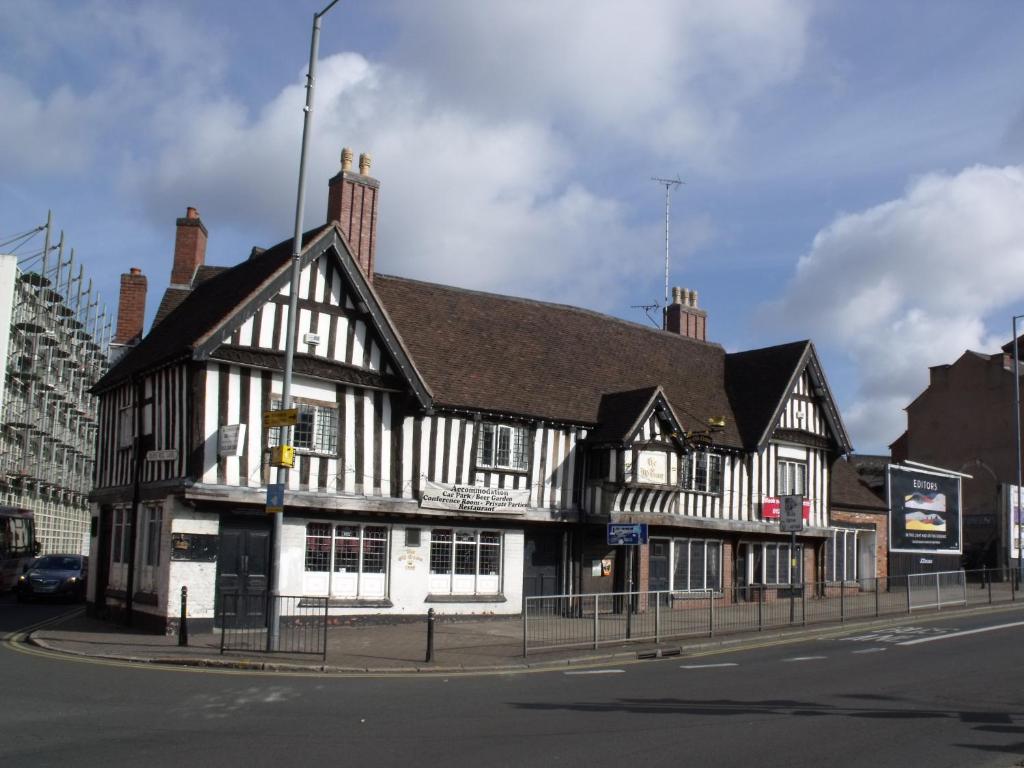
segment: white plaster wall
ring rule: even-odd
[[[331,615],[424,615],[431,606],[439,614],[519,614],[522,607],[524,536],[523,531],[507,530],[503,534],[502,592],[505,602],[428,603],[429,585],[430,527],[418,523],[390,525],[387,598],[394,604],[392,608],[362,607],[331,608]],[[285,520],[282,593],[292,595],[327,595],[328,573],[305,573],[305,541],[306,519]],[[407,528],[420,528],[421,542],[418,547],[406,546]],[[351,523],[367,523],[365,519],[352,518]],[[350,521],[334,520],[334,524]]]
[[[169,540],[172,533],[185,533],[215,535],[219,534],[219,518],[217,514],[200,512],[174,499],[169,499],[164,509],[165,521],[170,527],[166,534],[168,557],[163,563],[166,575],[167,594],[173,597],[168,604],[166,600],[167,616],[180,616],[180,591],[182,586],[188,586],[188,617],[213,619],[217,566],[217,562],[170,561],[169,556]]]

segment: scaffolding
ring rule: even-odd
[[[73,248],[65,261],[63,232],[57,245],[51,246],[52,216],[48,215],[46,224],[31,231],[46,233],[42,251],[26,256],[0,255],[0,308],[8,311],[0,312],[0,352],[6,347],[4,379],[0,388],[0,505],[25,508],[34,511],[36,536],[44,553],[86,551],[90,521],[88,498],[93,482],[96,454],[98,400],[88,389],[108,370],[106,351],[112,328],[90,278],[87,284],[82,264],[76,268]]]

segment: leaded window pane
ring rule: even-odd
[[[330,569],[331,546],[331,526],[326,523],[308,523],[306,534],[305,571],[324,572]]]
[[[452,531],[448,529],[434,529],[431,534],[430,569],[431,574],[447,574],[451,573],[452,555]]]
[[[685,590],[689,589],[689,554],[690,542],[687,540],[677,540],[675,544],[676,561],[675,564],[673,585],[675,590]]]

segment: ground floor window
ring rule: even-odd
[[[388,527],[379,525],[337,524],[322,522],[309,522],[306,527],[305,566],[309,588],[341,598],[383,598],[387,591]]]
[[[430,534],[430,579],[429,590],[431,594],[499,594],[501,590],[502,540],[501,532],[464,529],[433,529]]]
[[[825,544],[825,581],[854,581],[858,578],[857,569],[857,543],[858,531],[851,529],[834,529]]]
[[[750,583],[755,584],[776,585],[799,584],[803,583],[803,546],[798,543],[792,556],[789,543],[758,543],[756,544],[747,544]],[[795,559],[795,567],[791,566],[791,560]]]
[[[678,591],[689,590],[708,590],[721,591],[722,585],[721,576],[722,542],[713,540],[693,539],[673,539],[672,544],[674,565],[671,589]]]
[[[114,507],[113,513],[111,561],[116,564],[128,562],[132,528],[131,511],[129,507]]]
[[[161,538],[163,511],[161,505],[146,505],[145,510],[145,540],[143,544],[143,555],[142,562],[147,566],[155,567],[160,565]]]

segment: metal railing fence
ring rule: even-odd
[[[219,594],[218,622],[221,629],[221,655],[227,651],[272,652],[319,655],[326,662],[329,599],[325,597],[301,596],[279,596],[274,598],[266,594],[253,595],[225,592]],[[278,602],[281,620],[278,648],[271,648],[267,624],[268,609],[275,598]]]
[[[755,585],[720,590],[631,592],[525,597],[523,615],[523,656],[533,651],[576,647],[596,649],[600,646],[635,641],[650,641],[751,632],[821,623],[840,623],[851,620],[1015,601],[1020,587],[1016,568],[934,573],[843,582],[808,582],[799,584]]]

